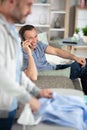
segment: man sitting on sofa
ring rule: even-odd
[[[53,47],[49,45],[43,44],[42,42],[38,41],[37,31],[35,27],[31,25],[26,25],[24,26],[20,29],[19,33],[23,42],[22,43],[23,50],[24,62],[23,69],[28,77],[33,80],[37,80],[37,74],[38,76],[37,70],[39,71],[50,70],[54,70],[63,69],[69,67],[71,67],[70,78],[70,79],[74,80],[72,79],[80,78],[81,80],[82,85],[84,93],[87,94],[87,59],[78,57],[72,54],[71,54],[68,52],[58,48]],[[70,64],[66,64],[62,65],[60,64],[53,66],[48,63],[45,56],[45,52],[46,53],[58,56],[64,58],[70,59],[76,61]]]

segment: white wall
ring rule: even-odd
[[[45,24],[49,24],[49,14],[46,12],[50,12],[47,10],[49,10],[49,6],[48,8],[46,7],[38,6],[38,8],[36,7],[34,7],[32,11],[32,15],[29,15],[29,16],[26,21],[27,22],[31,24],[36,24],[36,21],[39,25],[41,17],[43,14],[46,18],[45,19]],[[69,36],[72,36],[74,31],[74,27],[75,13],[75,5],[79,4],[80,2],[80,0],[70,0],[70,16],[69,21],[70,19],[69,26]],[[55,3],[57,2],[55,2],[56,0],[52,0],[51,0],[53,4],[53,5],[57,6],[56,5],[59,5]],[[59,1],[60,3],[60,0],[58,0],[56,1],[58,2]],[[40,2],[40,0],[35,0],[38,1]],[[61,0],[61,4],[62,2],[62,0]],[[44,14],[41,13],[44,12]],[[55,20],[54,17],[53,20]],[[36,14],[35,12],[36,9]]]
[[[70,0],[70,12],[69,25],[69,36],[72,36],[74,32],[75,20],[75,7],[76,5],[80,5],[80,0]]]

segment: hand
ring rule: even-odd
[[[48,89],[44,89],[39,92],[39,97],[42,97],[53,98],[52,93],[54,93],[50,90]]]
[[[31,98],[30,102],[29,103],[30,107],[32,111],[33,112],[37,112],[38,111],[40,107],[40,103],[39,100],[38,100],[35,98]]]
[[[86,63],[86,59],[84,58],[77,57],[76,56],[75,61],[82,65],[82,67],[85,67]]]
[[[31,46],[30,42],[32,41],[27,40],[23,42],[22,45],[23,48],[25,52],[29,55],[31,55]]]

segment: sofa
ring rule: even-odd
[[[38,78],[36,82],[35,80],[35,83],[38,87],[42,89],[46,88],[53,89],[53,90],[58,92],[58,94],[63,95],[71,94],[82,96],[83,94],[81,84],[79,79],[76,79],[72,81],[73,80],[69,79],[70,73],[70,68],[65,68],[67,69],[59,70],[52,70],[39,72]],[[28,129],[35,130],[42,129],[42,130],[46,129],[45,130],[49,129],[52,130],[75,130],[74,128],[70,128],[59,126],[53,125],[49,125],[41,123],[39,125],[30,127],[28,126],[26,126],[26,130],[30,130]],[[68,62],[68,63],[72,61],[64,59],[63,59],[56,56],[54,56],[46,54],[46,57],[49,63],[53,65],[58,64],[56,63],[60,63],[63,64]],[[25,130],[25,126],[24,128],[23,126],[18,124],[15,122],[13,126],[12,130]],[[20,104],[18,109],[17,111],[16,120],[20,115],[20,114],[24,107],[24,105]]]
[[[78,78],[73,80],[69,79],[70,72],[70,68],[68,68],[61,71],[61,70],[48,71],[40,72],[38,78],[37,82],[36,80],[35,83],[38,87],[42,89],[45,88],[64,88],[69,89],[67,88],[72,89],[82,90],[82,85],[81,87],[80,79]]]
[[[69,80],[70,68],[68,68],[63,70],[62,71],[62,72],[58,70],[58,72],[56,71],[49,71],[39,72],[38,80],[36,81],[35,82],[35,83],[38,87],[42,89],[44,88],[48,88],[52,89],[57,92],[59,93],[57,94],[64,95],[68,95],[66,94],[70,95],[68,94],[73,95],[77,95],[82,96],[83,94],[81,87],[81,85],[79,79],[76,79],[72,81],[70,78]],[[26,129],[27,130],[31,129],[32,130],[44,129],[48,130],[46,129],[55,130],[76,130],[73,128],[63,127],[61,126],[51,125],[40,123],[39,125],[30,127],[28,126],[26,126]],[[24,130],[25,128],[25,127],[22,127],[24,126],[18,124],[15,122],[13,126],[12,130]],[[17,112],[16,119],[20,116],[20,114],[24,107],[24,105],[20,104]]]
[[[40,129],[45,130],[43,129],[48,130],[48,129],[53,130],[77,130],[74,128],[66,127],[62,126],[54,125],[56,124],[52,124],[48,125],[50,124],[41,123],[35,126],[28,126],[20,125],[15,122],[13,126],[12,130],[36,130]],[[57,95],[62,95],[60,96],[65,95],[76,95],[82,97],[84,97],[84,95],[82,91],[73,89],[69,88],[71,89],[67,88],[69,89],[64,88],[66,89],[62,88],[64,89],[60,88],[51,88],[51,90],[55,91],[59,94]]]

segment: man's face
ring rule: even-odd
[[[28,15],[32,13],[31,12],[32,5],[34,1],[35,0],[14,0],[16,1],[14,5],[13,9],[11,13],[11,18],[12,18],[14,23],[25,23],[25,20]]]
[[[31,45],[31,50],[34,50],[35,49],[37,45],[38,39],[37,33],[35,29],[31,29],[33,30],[26,30],[24,34],[25,40],[29,40],[31,42],[29,42]]]

